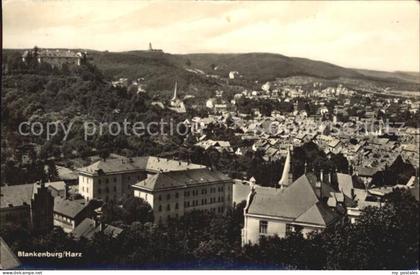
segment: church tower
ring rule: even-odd
[[[171,101],[176,101],[177,99],[177,82],[176,80],[175,84],[173,97],[172,97]]]
[[[291,150],[294,150],[290,148],[289,147],[288,151],[284,166],[281,178],[279,182],[280,188],[284,188],[288,186],[292,183],[293,179],[292,180],[291,165]]]

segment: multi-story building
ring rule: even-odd
[[[100,160],[90,165],[79,170],[79,193],[87,200],[91,200],[92,198],[99,199],[106,201],[112,200],[117,201],[134,195],[131,186],[147,178],[147,176],[153,175],[161,172],[189,170],[204,168],[204,166],[179,161],[171,160],[155,157],[137,157],[135,158],[125,158]]]
[[[47,63],[54,67],[58,67],[61,68],[64,64],[68,65],[72,65],[79,66],[86,63],[87,57],[87,52],[76,52],[71,50],[55,49],[41,49],[35,48],[31,50],[26,50],[22,55],[22,61],[27,62],[31,59],[35,60],[39,63]]]
[[[1,195],[0,200],[1,204],[0,211],[0,224],[2,225],[11,224],[28,228],[35,231],[47,231],[53,228],[53,218],[54,198],[51,194],[51,191],[46,187],[44,183],[36,183],[32,184],[28,184],[8,186],[1,187],[0,193]]]
[[[139,182],[133,186],[135,197],[140,197],[149,203],[153,209],[154,217],[156,223],[164,223],[171,219],[180,217],[193,210],[206,210],[221,214],[225,213],[227,209],[232,208],[232,187],[233,181],[228,177],[219,172],[210,170],[206,168],[200,169],[191,169],[180,171],[171,171],[158,173]]]

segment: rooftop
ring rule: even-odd
[[[157,172],[178,171],[190,169],[196,169],[205,168],[205,166],[179,161],[167,159],[156,157],[138,157],[134,158],[110,159],[96,161],[96,162],[88,166],[79,169],[79,172],[88,174],[92,175],[96,175],[101,172],[106,174],[111,173],[120,173],[136,171],[140,170],[150,172]]]
[[[60,197],[56,197],[54,201],[54,212],[65,216],[70,218],[74,218],[85,209],[88,205],[88,204],[84,199],[76,200],[72,200],[64,199]]]
[[[2,186],[0,190],[0,208],[4,208],[12,206],[17,207],[15,206],[20,206],[24,204],[30,205],[31,203],[32,196],[33,194],[34,184],[23,184],[21,185]]]
[[[271,188],[261,188],[257,189],[248,209],[248,213],[258,215],[270,216],[300,223],[305,223],[323,226],[326,226],[334,221],[339,216],[318,199],[314,189],[306,175],[303,175],[285,189]]]
[[[190,185],[195,185],[211,183],[219,182],[224,181],[229,181],[230,178],[217,171],[211,171],[205,168],[206,169],[198,169],[179,171],[172,171],[159,173],[155,175],[149,177],[144,180],[139,182],[132,187],[135,188],[146,189],[153,191],[176,188],[184,188]]]
[[[117,237],[123,230],[123,229],[110,225],[106,224],[100,224],[95,221],[95,220],[89,218],[85,218],[74,230],[73,233],[74,237],[78,239],[81,238],[92,239],[96,233],[98,233],[102,231],[105,235],[113,237]]]

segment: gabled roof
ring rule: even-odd
[[[0,236],[0,269],[4,270],[7,269],[14,269],[21,265],[21,263],[14,253],[12,251],[5,241]]]
[[[318,198],[313,187],[310,182],[307,176],[303,175],[294,182],[286,189],[266,188],[261,188],[257,189],[248,209],[248,214],[271,216],[274,218],[278,218],[292,222],[304,223],[322,226],[327,225],[337,218],[337,214],[326,206]]]
[[[57,214],[63,215],[70,218],[74,218],[85,209],[89,205],[84,199],[76,200],[72,200],[64,199],[60,197],[56,197],[54,201],[54,213],[59,213]]]
[[[163,172],[149,177],[144,180],[139,182],[132,187],[137,188],[153,191],[176,188],[181,188],[186,187],[190,185],[194,185],[205,184],[214,182],[229,181],[230,178],[217,171],[211,171],[207,169],[191,169],[193,170],[175,171]]]
[[[337,214],[329,209],[329,208],[322,203],[321,202],[317,202],[308,210],[298,217],[295,221],[295,222],[308,224],[313,224],[326,226],[336,220],[337,216]]]

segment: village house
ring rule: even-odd
[[[302,176],[285,188],[278,188],[266,187],[252,188],[248,196],[246,206],[244,210],[244,226],[242,230],[242,244],[257,244],[262,236],[272,236],[276,235],[282,238],[293,232],[299,231],[305,236],[314,231],[320,231],[340,220],[340,215],[325,203],[324,196],[321,185],[317,186],[310,183],[310,179],[305,175]]]
[[[90,217],[94,214],[95,202],[93,201],[86,202],[84,199],[75,200],[71,200],[59,197],[56,197],[54,201],[54,225],[63,228],[64,232],[69,233],[73,231],[84,219]]]

